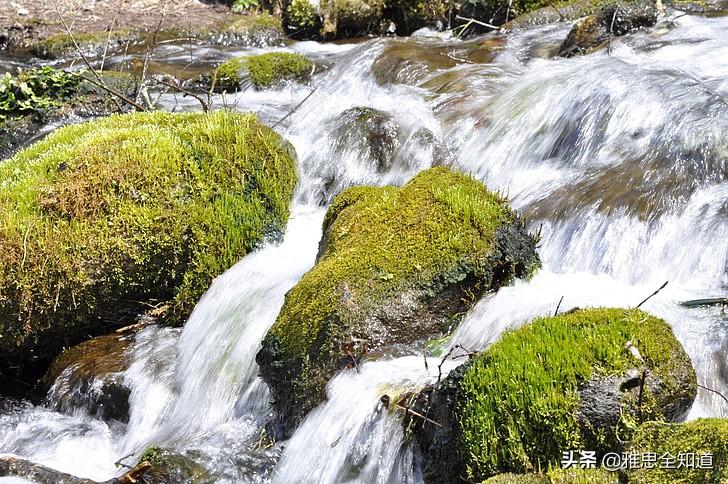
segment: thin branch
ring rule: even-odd
[[[94,79],[87,77],[75,72],[69,73],[78,78],[89,82],[102,89],[113,96],[118,98],[132,106],[141,111],[146,111],[145,107],[128,98],[122,94],[110,88],[102,81],[98,81]],[[112,98],[117,104],[116,99]],[[121,108],[120,104],[119,106],[120,110]]]
[[[292,109],[289,113],[274,124],[270,128],[274,128],[276,127],[291,116],[293,114],[316,92],[317,88],[314,88],[307,96]]]
[[[556,309],[554,313],[554,316],[557,316],[560,308],[561,306],[562,301],[563,303],[564,296],[562,295],[557,305]]]
[[[727,403],[728,403],[728,398],[718,391],[700,384],[697,384],[697,387],[701,388],[714,393],[718,395]]]
[[[461,20],[467,21],[471,23],[472,23],[496,30],[500,30],[500,27],[494,25],[489,23],[482,22],[478,20],[471,18],[463,17],[459,15],[456,15],[456,19]]]
[[[194,98],[200,103],[204,112],[209,112],[210,108],[209,104],[200,96],[178,85],[172,84],[162,79],[152,79],[156,82],[165,86],[169,88],[177,91]]]
[[[77,52],[80,56],[87,67],[96,78],[100,84],[105,86],[105,84],[101,78],[91,65],[76,40],[71,30],[60,11],[57,0],[53,0],[54,7],[55,11],[59,18],[67,33],[71,39]],[[117,99],[113,98],[112,99],[120,112],[122,108]]]
[[[636,309],[640,308],[641,306],[654,296],[656,295],[663,289],[667,286],[669,281],[666,281],[663,285],[650,295],[638,304],[635,308]]]

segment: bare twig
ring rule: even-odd
[[[67,33],[72,41],[77,52],[80,56],[87,67],[101,85],[105,86],[105,84],[97,72],[93,68],[77,42],[71,30],[60,11],[57,0],[53,0],[54,8],[57,15]],[[113,98],[112,99],[120,112],[122,108],[117,99]]]
[[[195,99],[200,102],[203,112],[209,112],[210,106],[207,101],[200,96],[178,85],[175,85],[166,81],[162,79],[154,79],[154,81],[165,86],[182,93]]]
[[[463,17],[459,15],[456,15],[456,19],[466,21],[489,28],[496,30],[500,30],[500,27],[494,25],[489,23],[484,22],[471,18]]]
[[[667,286],[669,281],[666,281],[663,285],[650,295],[638,304],[635,308],[636,309],[640,308],[640,307],[650,299],[656,295],[663,289]]]
[[[145,107],[128,98],[122,94],[108,87],[103,81],[99,81],[77,73],[71,71],[71,74],[78,78],[89,82],[100,88],[110,94],[141,111],[146,111]],[[116,99],[112,98],[117,104]],[[121,108],[120,104],[119,106],[120,110]]]
[[[430,423],[439,427],[442,427],[442,424],[439,423],[420,413],[415,411],[408,407],[403,406],[396,402],[395,407],[396,407],[404,410],[406,414],[411,414],[423,420],[423,426],[425,422],[426,423]]]
[[[697,383],[697,387],[701,388],[716,394],[720,396],[727,404],[728,402],[728,398],[718,391],[703,385]]]
[[[562,302],[564,298],[562,295],[558,303],[554,313],[554,316],[557,316]]]
[[[285,116],[271,126],[271,128],[275,128],[276,127],[291,116],[293,114],[315,93],[317,89],[315,88],[300,102]]]

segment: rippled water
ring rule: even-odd
[[[311,413],[289,441],[262,452],[254,449],[269,405],[253,359],[288,290],[314,262],[323,211],[309,206],[329,199],[345,187],[357,184],[401,184],[418,171],[435,163],[449,164],[481,179],[490,187],[507,193],[535,231],[541,228],[544,269],[529,282],[519,282],[479,301],[449,341],[472,350],[485,348],[504,330],[553,311],[563,296],[562,309],[599,305],[633,307],[668,280],[668,286],[642,307],[668,321],[692,358],[700,383],[728,393],[728,323],[720,308],[686,309],[679,301],[725,295],[728,270],[728,170],[728,18],[669,15],[675,19],[612,43],[611,52],[570,59],[551,58],[570,25],[549,26],[506,36],[495,34],[465,42],[426,35],[405,39],[375,39],[349,44],[295,43],[288,48],[314,57],[320,68],[311,85],[215,97],[216,103],[257,112],[296,145],[302,179],[284,243],[259,250],[215,281],[182,331],[148,328],[137,336],[126,380],[132,389],[130,423],[110,425],[88,417],[82,409],[69,416],[30,406],[0,416],[0,452],[16,454],[79,476],[104,479],[118,473],[114,461],[156,443],[193,455],[221,480],[291,482],[418,482],[420,478],[396,411],[382,407],[379,397],[409,391],[437,378],[435,360],[426,367],[421,354],[365,362],[358,371],[344,371],[327,385],[329,400]],[[338,146],[334,134],[345,110],[367,106],[385,112],[398,128],[391,166],[383,171],[362,148]],[[728,403],[702,390],[690,415],[728,416]],[[193,100],[166,95],[161,100],[167,108],[198,109]],[[183,47],[168,49],[170,70],[186,63]],[[240,52],[214,51],[202,65]]]

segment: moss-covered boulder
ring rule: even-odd
[[[649,422],[642,425],[635,434],[631,451],[641,456],[645,453],[655,453],[658,460],[652,468],[643,467],[629,471],[627,480],[631,484],[660,484],[668,482],[716,484],[728,482],[728,419],[701,419],[679,424],[668,424],[657,422]],[[682,460],[682,466],[678,465]]]
[[[595,15],[591,15],[575,24],[560,48],[559,55],[563,57],[568,57],[591,53],[607,45],[611,38],[626,35],[641,28],[653,26],[657,21],[659,10],[654,0],[636,0],[634,1],[608,5],[604,7]]]
[[[67,57],[77,56],[79,51],[86,56],[101,56],[105,52],[114,50],[128,43],[134,42],[139,39],[138,35],[127,29],[117,29],[117,30],[81,33],[76,33],[72,36],[67,33],[60,33],[52,35],[30,45],[29,49],[31,53],[43,59],[57,59]]]
[[[220,65],[213,73],[211,77],[212,87],[218,92],[239,90],[251,86],[257,89],[263,89],[277,86],[286,81],[306,82],[314,71],[314,63],[303,55],[297,53],[281,52],[271,52],[262,54],[233,58]]]
[[[118,478],[118,483],[133,483],[139,481],[152,484],[182,483],[197,484],[210,484],[217,482],[204,467],[189,457],[169,449],[154,446],[146,449],[140,457],[139,463],[125,474]]]
[[[539,265],[534,238],[527,233],[521,220],[510,209],[506,200],[469,177],[441,167],[422,172],[402,187],[356,187],[345,191],[336,198],[326,214],[317,263],[286,296],[285,303],[274,325],[265,337],[257,359],[263,377],[272,390],[274,404],[286,432],[290,432],[306,413],[325,398],[324,387],[329,378],[345,366],[354,364],[364,354],[395,344],[411,344],[448,331],[480,295],[508,283],[515,277],[528,277]]]
[[[423,390],[416,405],[443,426],[438,428],[430,424],[414,426],[424,456],[426,481],[431,482],[477,481],[504,472],[531,472],[559,465],[564,450],[595,450],[600,458],[607,451],[621,452],[639,421],[673,421],[682,417],[690,407],[696,394],[696,376],[689,359],[666,322],[638,310],[610,309],[587,309],[554,317],[540,318],[521,328],[508,333],[481,354],[455,370],[437,387]]]
[[[64,348],[96,334],[106,334],[152,305],[171,323],[182,323],[212,280],[268,238],[278,236],[285,227],[296,179],[294,156],[291,146],[270,129],[258,123],[254,115],[218,111],[210,114],[140,113],[116,116],[62,128],[0,165],[0,368],[9,368],[8,359],[21,363],[36,360],[47,363]]]
[[[194,32],[193,36],[209,42],[230,46],[261,47],[281,46],[285,44],[286,38],[280,18],[266,13],[261,14],[233,15],[216,28]]]
[[[129,416],[129,397],[132,391],[125,383],[123,372],[128,368],[129,358],[127,351],[133,341],[133,333],[120,334],[115,333],[88,340],[65,350],[55,359],[41,382],[50,389],[46,398],[46,405],[56,411],[71,414],[80,409],[87,413],[103,420],[115,420],[127,423]]]
[[[20,482],[32,482],[38,484],[100,484],[90,479],[79,478],[32,462],[24,459],[10,456],[0,457],[0,477],[14,477],[26,480]]]

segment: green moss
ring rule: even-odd
[[[284,307],[272,330],[281,340],[290,353],[304,358],[318,335],[324,322],[340,306],[340,284],[346,283],[354,294],[366,291],[368,304],[375,305],[403,288],[403,280],[410,285],[427,285],[437,276],[458,263],[482,265],[492,250],[495,230],[513,218],[505,200],[487,189],[479,182],[443,168],[437,168],[423,172],[402,188],[355,187],[339,195],[329,209],[324,222],[327,238],[326,250],[315,269],[306,274],[295,288],[288,293]]]
[[[219,66],[213,74],[216,89],[229,91],[241,88],[245,79],[249,78],[253,86],[259,89],[263,89],[275,86],[282,82],[291,80],[304,81],[310,77],[313,69],[313,63],[306,57],[298,53],[280,52],[267,53],[230,59]]]
[[[255,34],[256,31],[273,30],[280,31],[282,27],[280,18],[266,13],[261,14],[256,14],[236,16],[232,18],[232,21],[227,25],[226,30],[239,33]]]
[[[165,453],[164,449],[156,446],[151,446],[146,449],[141,456],[138,462],[147,462],[153,465],[158,464],[162,459]]]
[[[641,426],[636,433],[631,451],[641,455],[647,452],[655,452],[658,459],[665,455],[674,457],[673,467],[677,467],[679,455],[694,454],[695,459],[693,468],[685,467],[678,469],[659,468],[662,461],[658,460],[657,468],[649,469],[643,468],[631,471],[628,475],[630,484],[661,484],[667,482],[681,484],[699,483],[715,484],[728,482],[728,420],[724,419],[711,418],[709,419],[698,419],[690,422],[678,424],[667,424],[656,422],[650,422]],[[698,469],[699,455],[712,455],[712,469]]]
[[[485,480],[483,484],[617,484],[618,480],[617,474],[611,473],[601,469],[562,469],[556,468],[549,471],[545,474],[514,474],[512,473],[500,474]]]
[[[625,346],[629,340],[639,349],[646,364],[667,389],[680,386],[673,375],[679,373],[678,368],[690,363],[667,323],[638,310],[606,309],[590,309],[554,317],[537,319],[530,324],[508,333],[472,362],[462,378],[456,408],[460,431],[460,451],[466,462],[467,476],[471,479],[480,479],[504,471],[525,472],[557,465],[564,450],[587,448],[576,417],[580,399],[576,386],[596,376],[622,375],[626,370],[642,366]],[[645,385],[643,417],[646,421],[663,419],[660,409],[649,403],[653,400],[649,388]],[[620,430],[623,438],[630,435],[624,429],[604,429],[612,434]]]
[[[46,67],[27,70],[20,70],[15,77],[7,73],[0,78],[0,122],[9,117],[23,116],[59,105],[61,101],[67,99],[76,92],[79,83],[78,79],[64,71]]]
[[[63,57],[77,52],[76,43],[84,54],[93,53],[99,50],[102,52],[107,43],[112,44],[116,44],[133,38],[132,31],[125,29],[116,29],[118,30],[96,32],[80,33],[74,33],[73,37],[66,33],[60,33],[52,35],[30,46],[30,51],[35,55],[42,58],[51,59]]]
[[[127,322],[137,311],[169,301],[168,319],[174,323],[182,322],[213,279],[269,237],[280,233],[285,225],[296,178],[292,150],[272,130],[259,124],[254,116],[220,111],[210,114],[143,113],[114,116],[92,122],[64,127],[0,165],[0,328],[0,357],[15,354],[17,358],[52,357],[62,346]]]

